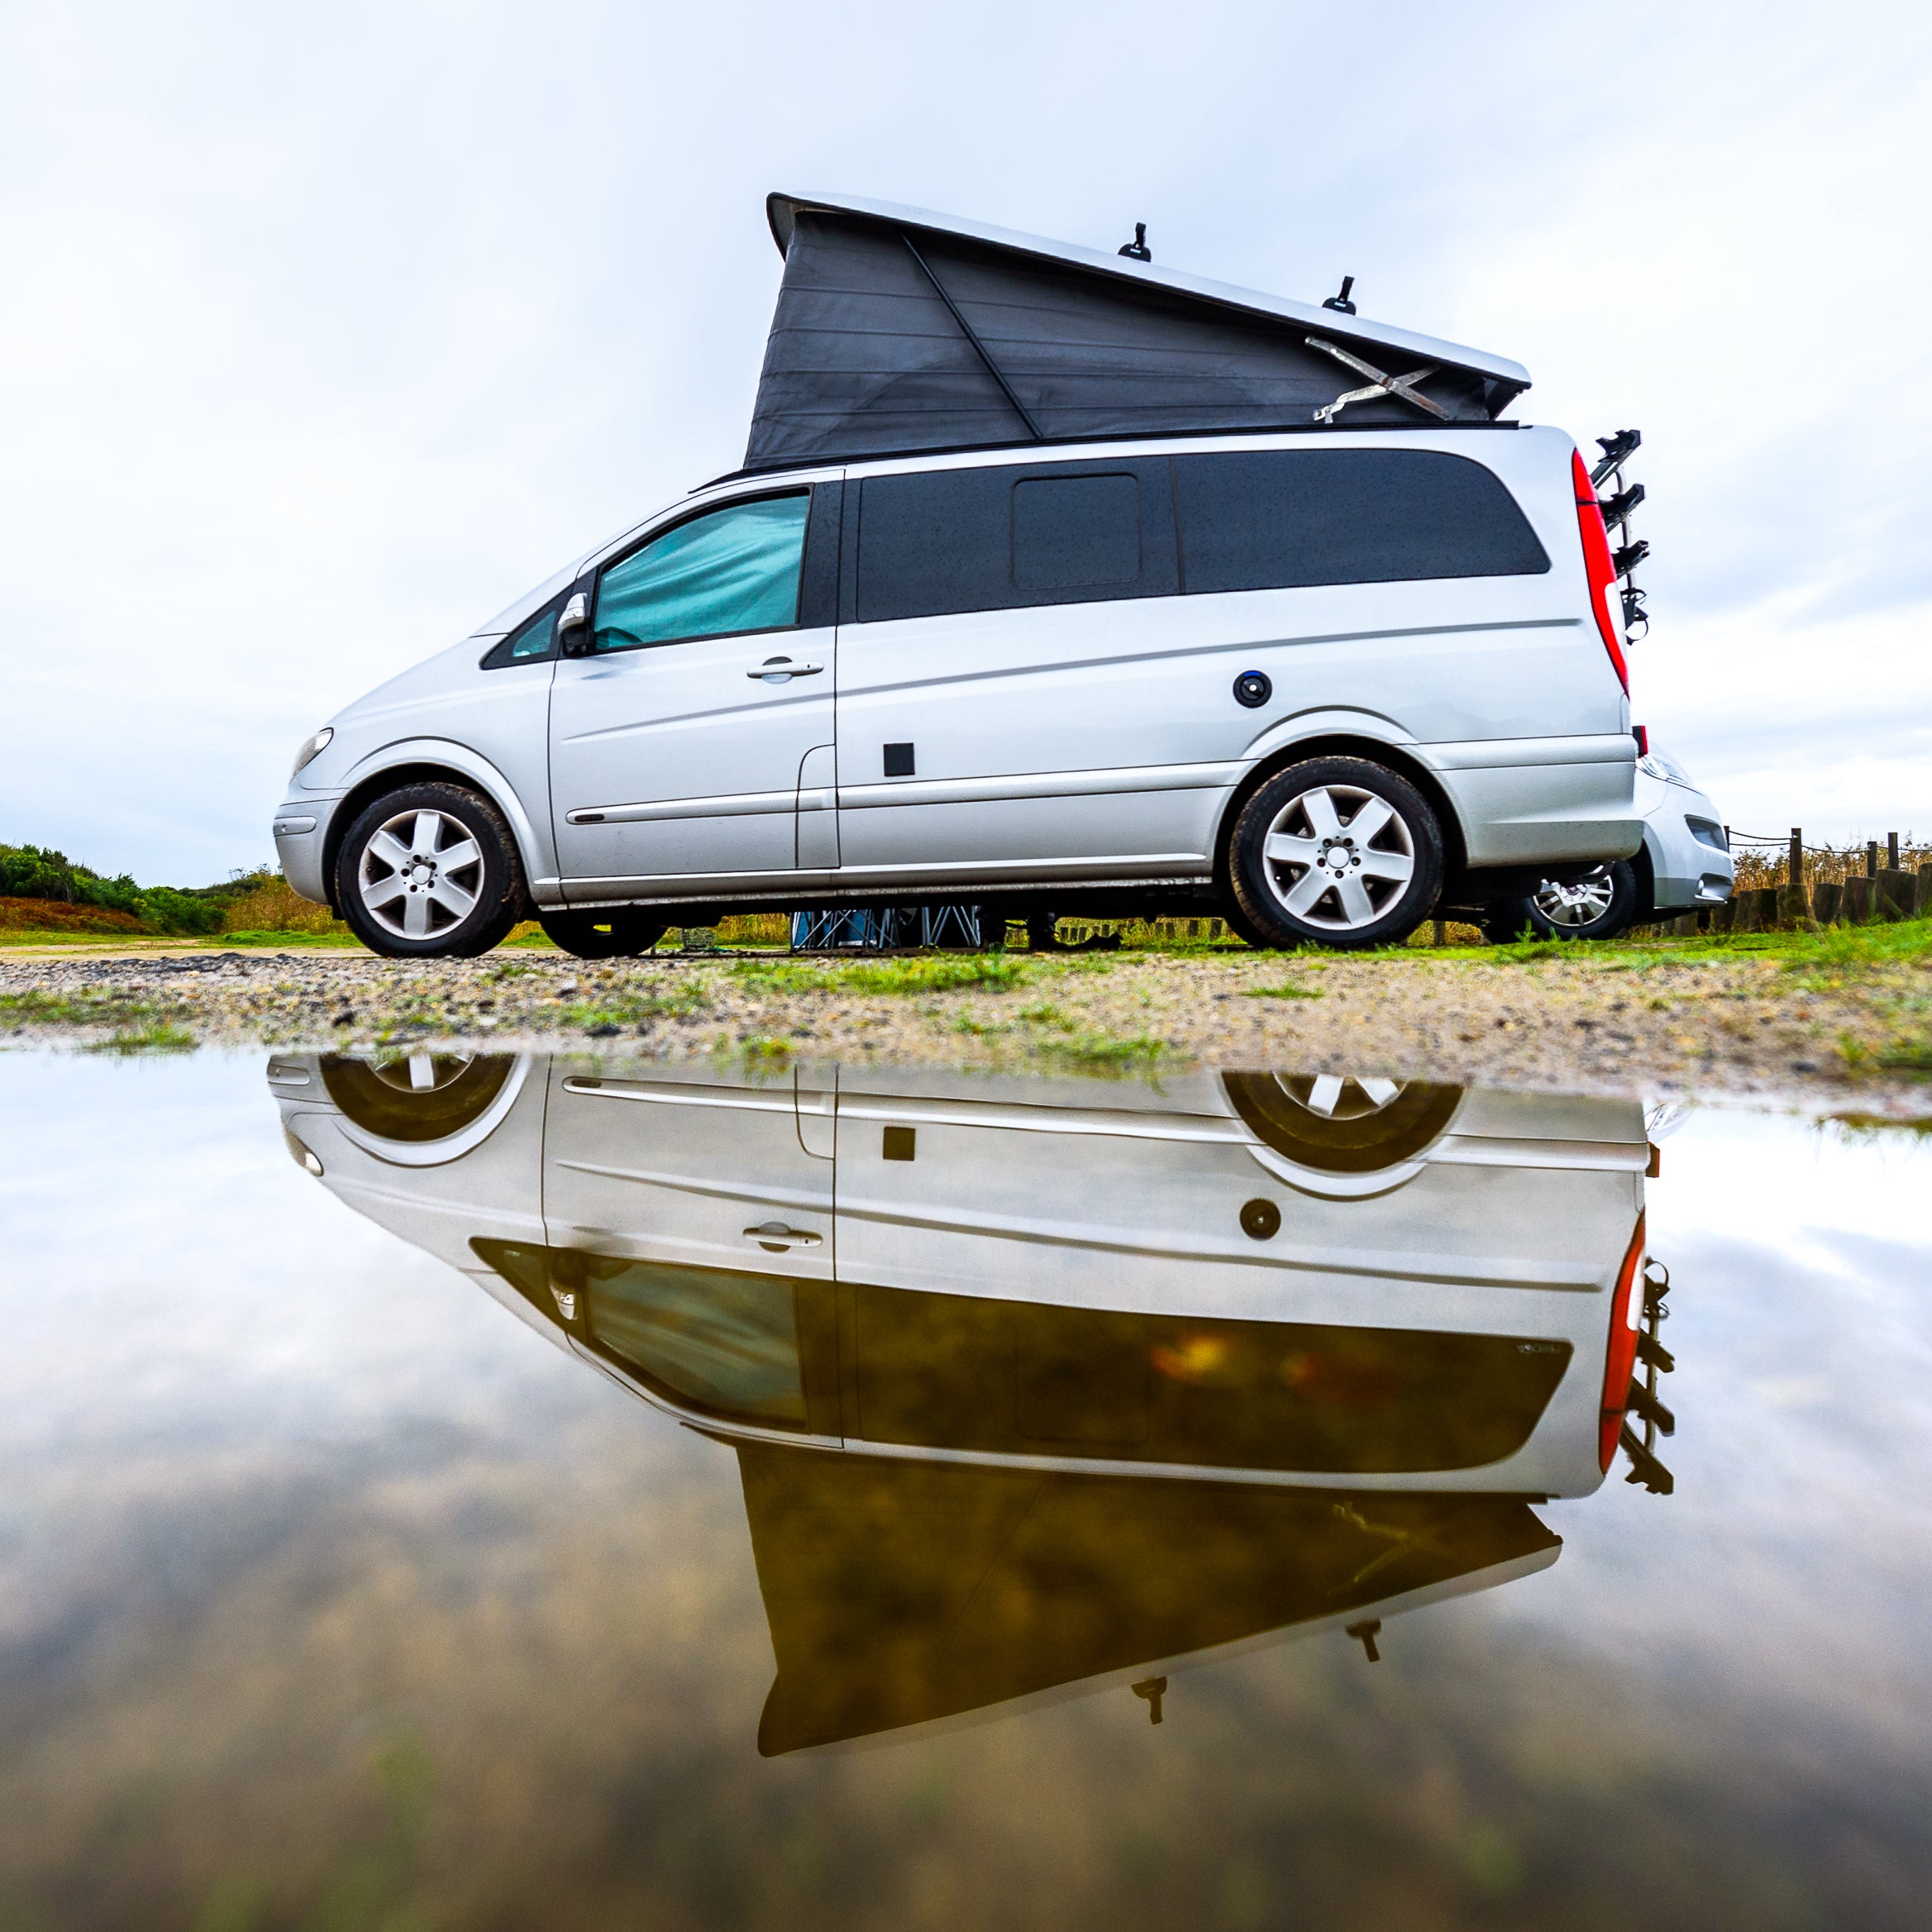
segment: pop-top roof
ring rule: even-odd
[[[848,197],[771,194],[767,217],[786,262],[752,422],[745,466],[754,469],[935,449],[1183,432],[1312,427],[1321,411],[1348,427],[1493,421],[1530,382],[1519,363],[1310,303],[1249,291],[1128,258],[885,203]]]

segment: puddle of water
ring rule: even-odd
[[[0,1926],[675,1925],[1902,1925],[1932,1877],[1932,1673],[1920,1637],[1932,1568],[1932,1322],[1925,1310],[1926,1147],[1733,1110],[1650,1123],[1634,1102],[1208,1072],[1142,1085],[823,1066],[780,1071],[427,1053],[377,1066],[303,1055],[136,1062],[0,1055]]]

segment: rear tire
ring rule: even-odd
[[[637,956],[652,949],[667,930],[666,922],[619,909],[614,911],[541,912],[537,917],[544,932],[559,948],[582,959],[598,959]]]
[[[1347,951],[1391,943],[1412,930],[1437,901],[1443,875],[1443,839],[1435,814],[1415,787],[1397,774],[1367,759],[1330,756],[1306,760],[1276,774],[1248,798],[1236,822],[1228,849],[1228,885],[1243,916],[1269,946],[1286,947],[1315,944]]]
[[[491,951],[524,915],[527,901],[521,862],[509,828],[491,802],[470,789],[441,780],[403,786],[371,802],[352,823],[336,858],[336,890],[343,918],[370,951],[389,957],[472,957]]]

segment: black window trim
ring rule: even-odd
[[[512,627],[494,642],[480,660],[479,668],[484,670],[522,668],[554,661],[557,656],[557,642],[553,622],[570,595],[573,584]],[[546,650],[541,654],[513,659],[509,654],[512,645],[528,627],[546,615],[552,620],[552,633]]]
[[[589,617],[594,646],[587,658],[602,660],[638,651],[663,648],[689,642],[727,641],[737,637],[768,635],[802,628],[800,612],[805,586],[805,547],[810,538],[810,517],[818,484],[801,484],[785,487],[768,488],[693,507],[681,515],[653,528],[627,547],[599,563],[583,580],[590,584]],[[728,632],[710,632],[639,642],[598,650],[594,645],[597,599],[605,575],[673,532],[708,516],[754,503],[780,500],[802,496],[808,502],[808,521],[801,546],[798,585],[792,622],[787,625],[756,627]]]

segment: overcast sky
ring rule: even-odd
[[[293,744],[351,697],[459,637],[594,541],[740,460],[780,264],[761,207],[772,188],[870,194],[1108,248],[1143,220],[1161,264],[1309,299],[1353,273],[1362,314],[1518,358],[1535,379],[1517,413],[1590,436],[1640,426],[1653,632],[1634,658],[1635,714],[1691,765],[1735,827],[1847,835],[1932,830],[1932,387],[1926,351],[1932,166],[1932,26],[1920,7],[1509,5],[1361,9],[1295,4],[871,6],[201,5],[0,5],[0,837],[43,843],[146,882],[201,883],[263,859]]]

